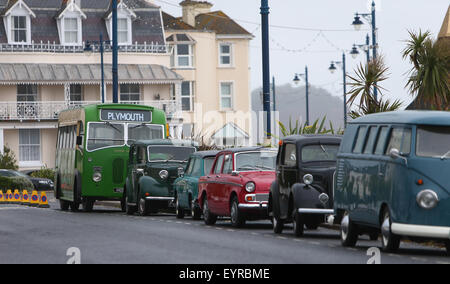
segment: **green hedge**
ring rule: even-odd
[[[43,166],[40,170],[32,173],[31,176],[35,178],[44,178],[52,180],[54,183],[55,174],[54,170],[44,167]]]
[[[4,194],[9,189],[13,190],[17,189],[22,191],[23,190],[27,190],[29,191],[34,190],[34,186],[32,182],[26,178],[22,177],[0,177],[0,190],[3,190]]]

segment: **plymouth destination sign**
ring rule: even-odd
[[[134,122],[151,122],[152,120],[152,115],[151,111],[135,110],[108,110],[102,109],[100,115],[101,113],[101,120],[104,121],[113,121]]]

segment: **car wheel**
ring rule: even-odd
[[[127,215],[133,215],[135,214],[137,210],[136,206],[129,205],[129,201],[128,196],[125,196],[126,212]]]
[[[63,211],[68,211],[70,206],[70,203],[64,200],[59,199],[61,200],[59,200],[60,206],[60,210]]]
[[[383,214],[383,220],[381,228],[382,236],[382,247],[383,251],[389,252],[393,252],[399,249],[401,240],[400,236],[398,236],[392,233],[391,229],[392,221],[390,217],[390,214],[389,209],[385,209],[384,213]]]
[[[445,245],[446,247],[447,256],[449,256],[450,258],[450,241],[446,241]]]
[[[93,210],[94,204],[95,202],[96,201],[89,198],[84,198],[82,202],[82,206],[83,212],[92,212]]]
[[[283,232],[284,226],[284,220],[279,219],[275,217],[272,217],[273,230],[275,234],[281,234]]]
[[[293,224],[293,228],[295,236],[298,237],[302,237],[304,233],[305,221],[305,217],[301,214],[297,212],[296,212],[294,216]]]
[[[369,236],[370,240],[373,241],[377,241],[379,237],[379,233],[377,232],[375,233],[371,233]]]
[[[243,214],[239,209],[239,205],[237,197],[234,197],[231,203],[230,213],[231,217],[231,223],[233,227],[239,228],[245,225],[246,220]]]
[[[320,224],[320,222],[318,220],[317,216],[309,216],[311,217],[307,217],[306,216],[305,225],[308,230],[317,230]]]
[[[78,202],[71,202],[70,204],[70,208],[72,212],[79,212],[80,203]]]
[[[191,215],[193,220],[200,220],[201,218],[202,213],[197,203],[198,202],[191,202]]]
[[[185,213],[183,208],[180,207],[180,205],[178,197],[176,197],[176,218],[179,219],[183,219],[185,217]]]
[[[140,216],[148,216],[150,211],[149,204],[145,199],[140,199],[139,201],[138,208],[138,212]]]
[[[356,245],[358,238],[359,235],[357,226],[352,222],[348,213],[346,212],[341,222],[341,229],[340,233],[342,246],[347,247],[353,247]]]
[[[217,220],[217,216],[211,213],[208,204],[207,197],[205,196],[203,203],[203,211],[204,221],[206,225],[213,225],[215,224]]]

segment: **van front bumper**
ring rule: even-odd
[[[418,237],[430,238],[443,239],[450,239],[450,227],[431,226],[417,225],[413,225],[396,223],[392,223],[391,228],[392,233],[403,236]]]

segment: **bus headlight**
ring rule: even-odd
[[[314,179],[312,175],[311,174],[307,174],[303,177],[303,181],[305,185],[311,185],[314,181]]]
[[[246,191],[250,193],[254,192],[256,190],[256,186],[254,182],[248,182],[245,186]]]
[[[417,202],[421,208],[427,209],[431,209],[435,208],[438,204],[439,202],[439,198],[437,194],[437,193],[432,190],[427,189],[422,191],[418,193],[417,198]]]
[[[99,182],[102,180],[102,174],[99,172],[94,172],[93,176],[92,180],[93,178],[93,181],[98,183]]]
[[[169,176],[169,172],[166,170],[161,170],[159,173],[160,178],[164,180],[168,178]]]

